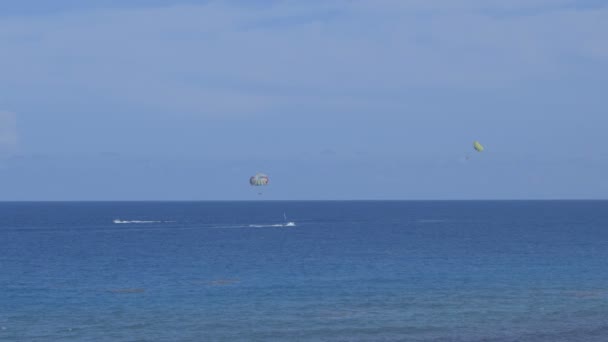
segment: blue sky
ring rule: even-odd
[[[256,191],[247,185],[248,176],[262,170],[271,176],[264,199],[413,199],[608,198],[607,101],[604,88],[608,80],[608,7],[601,1],[539,0],[488,1],[476,0],[191,1],[109,1],[26,0],[0,3],[0,200],[257,199]],[[479,140],[487,147],[483,154],[472,154],[472,140]]]

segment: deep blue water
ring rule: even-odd
[[[410,201],[330,202],[256,202],[0,203],[0,340],[16,341],[414,341],[608,341],[608,201],[476,201],[414,202]],[[273,227],[283,222],[283,212],[297,227]],[[113,223],[115,219],[126,221],[161,221],[146,223]]]

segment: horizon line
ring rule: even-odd
[[[519,201],[517,202],[529,201],[608,201],[608,198],[560,198],[552,199],[532,198],[528,199],[514,198],[512,199],[232,199],[190,200],[186,199],[180,200],[170,199],[166,200],[158,199],[151,199],[141,200],[137,199],[115,200],[0,200],[0,204],[3,203],[113,203],[117,202],[130,203],[138,202],[163,203],[168,203],[173,202],[178,203],[191,202],[472,202],[476,201],[497,202]]]

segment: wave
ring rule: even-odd
[[[251,227],[256,228],[273,227],[281,227],[284,225],[280,224],[264,225],[260,225],[252,224],[248,226]]]
[[[261,228],[280,227],[294,227],[296,226],[294,222],[288,222],[284,224],[275,224],[259,225],[253,224],[249,225],[249,227],[256,228]]]
[[[122,220],[116,219],[112,221],[115,224],[144,224],[157,223],[170,222],[168,221],[162,221],[142,220]]]

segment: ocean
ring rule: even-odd
[[[255,201],[247,202],[38,202],[0,203],[0,341],[608,341],[608,201]],[[296,225],[286,228],[283,214]]]

